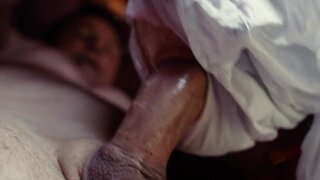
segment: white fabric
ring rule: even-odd
[[[193,143],[199,144],[198,148],[182,147],[183,150],[204,155],[221,155],[232,151],[251,147],[254,141],[264,141],[274,139],[277,135],[277,129],[282,128],[290,129],[295,127],[307,114],[320,112],[320,1],[316,0],[186,0],[159,1],[154,0],[130,0],[128,8],[128,16],[132,19],[142,19],[154,25],[170,28],[189,46],[200,64],[212,77],[211,84],[222,91],[215,91],[213,99],[216,103],[212,108],[217,108],[218,117],[211,113],[211,119],[207,121],[207,127],[200,131],[195,130],[200,138],[192,138]],[[229,105],[228,115],[221,109],[226,108],[220,103]],[[248,136],[238,136],[238,131],[244,132]],[[229,92],[232,98],[224,98]],[[138,61],[141,56],[133,56]],[[200,143],[202,137],[208,138]],[[234,110],[236,106],[240,106],[238,110]],[[224,116],[229,118],[223,120]],[[209,132],[218,130],[220,132]],[[223,88],[216,84],[221,84]],[[136,46],[133,50],[137,50]],[[222,143],[224,147],[220,147]]]
[[[254,140],[247,131],[242,121],[239,117],[240,113],[242,113],[230,94],[216,81],[212,77],[208,77],[211,81],[208,86],[206,103],[202,115],[198,121],[181,141],[178,147],[186,152],[203,156],[212,156],[223,155],[228,152],[233,152],[245,149],[254,146]]]
[[[303,154],[300,159],[297,174],[297,176],[299,180],[318,180],[320,176],[320,123],[320,114],[316,114],[315,117],[314,122],[311,129],[308,133],[302,145],[302,152]]]
[[[82,90],[67,83],[62,83],[59,81],[49,78],[31,70],[21,68],[5,67],[0,67],[0,119],[9,119],[6,117],[11,116],[11,120],[19,119],[19,122],[25,127],[30,130],[55,139],[68,139],[86,137],[92,137],[95,131],[97,133],[94,135],[108,131],[103,128],[108,127],[105,123],[111,123],[112,121],[108,112],[106,104]],[[77,131],[73,131],[70,129],[77,129]],[[6,118],[2,117],[4,114]],[[114,126],[110,124],[110,127]]]

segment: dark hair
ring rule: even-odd
[[[95,5],[86,5],[64,17],[59,20],[48,30],[43,39],[46,43],[53,46],[57,46],[57,38],[61,30],[69,24],[83,17],[92,16],[99,17],[103,19],[112,26],[120,39],[120,43],[122,50],[121,57],[122,55],[122,64],[119,71],[120,76],[118,76],[114,85],[122,89],[126,92],[132,97],[134,97],[138,90],[140,85],[140,81],[137,73],[135,69],[127,48],[127,43],[129,38],[129,34],[130,28],[126,23],[102,7]]]
[[[57,38],[61,30],[69,24],[81,18],[89,16],[93,16],[101,18],[106,21],[109,25],[111,25],[120,39],[121,45],[125,41],[126,41],[127,37],[122,36],[123,32],[126,28],[126,25],[118,18],[106,9],[100,6],[90,4],[92,5],[86,5],[80,8],[59,20],[50,28],[49,29],[45,35],[43,40],[47,43],[51,45],[55,46],[57,42]]]

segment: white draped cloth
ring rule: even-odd
[[[197,60],[208,73],[210,81],[207,104],[201,120],[181,143],[180,148],[185,151],[201,155],[220,155],[249,148],[253,146],[256,141],[268,141],[277,137],[278,128],[292,129],[308,114],[316,114],[320,112],[320,1],[316,0],[181,0],[162,1],[156,0],[130,0],[127,12],[129,19],[134,20],[140,19],[152,24],[170,29],[187,45],[189,46]],[[320,142],[320,137],[311,130],[304,144],[302,161],[300,162],[299,179],[314,179],[320,176],[320,171],[318,157],[306,157],[320,154],[319,148],[315,145],[309,148],[310,142]],[[136,51],[141,47],[133,43],[132,52],[135,61],[143,61]],[[300,168],[306,165],[311,163],[313,168]],[[135,41],[134,35],[131,41]],[[158,36],[165,36],[163,33]]]

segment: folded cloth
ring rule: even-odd
[[[191,140],[186,136],[179,146],[185,151],[201,155],[220,155],[235,151],[246,149],[253,146],[255,141],[265,141],[274,139],[277,135],[277,128],[293,129],[307,114],[320,112],[320,69],[319,65],[320,33],[320,1],[314,0],[280,0],[276,1],[264,0],[189,0],[179,1],[133,0],[129,2],[127,13],[130,21],[142,20],[159,27],[171,29],[185,44],[189,46],[197,60],[210,76],[211,92],[208,92],[207,105],[203,114],[208,116],[207,120],[201,120],[190,133]],[[138,51],[145,47],[139,47],[139,43],[132,43],[131,50],[135,61],[139,62],[143,61],[143,57]],[[136,41],[133,34],[132,42]],[[160,38],[166,34],[159,34]]]
[[[299,164],[297,170],[297,179],[302,180],[315,180],[319,179],[320,175],[320,160],[319,162],[320,154],[320,114],[316,114],[315,117],[314,122],[310,130],[305,138],[303,143],[302,146],[302,155],[299,161]]]

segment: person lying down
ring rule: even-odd
[[[106,9],[94,4],[85,4],[63,17],[51,26],[45,36],[44,41],[49,45],[64,53],[71,64],[78,68],[87,86],[94,92],[103,98],[107,98],[109,101],[113,101],[111,90],[116,89],[117,81],[122,75],[119,71],[121,66],[126,66],[126,64],[122,62],[123,58],[122,51],[126,48],[123,41],[123,34],[119,34],[122,32],[120,20],[117,20],[115,16]],[[128,97],[122,100],[123,102],[121,108],[126,110],[129,108],[130,102]]]
[[[318,48],[319,12],[320,6],[317,0],[276,1],[209,1],[191,0],[181,1],[131,0],[129,4],[128,14],[131,18],[133,28],[131,46],[133,55],[144,82],[135,100],[110,141],[106,142],[93,153],[76,152],[86,148],[66,148],[66,151],[57,151],[53,159],[57,158],[66,178],[81,177],[92,180],[119,179],[166,179],[165,170],[168,159],[174,148],[178,147],[182,150],[190,153],[207,156],[215,156],[250,148],[258,141],[267,141],[276,138],[278,128],[293,128],[308,114],[319,114],[319,90]],[[299,179],[315,179],[319,173],[319,163],[312,161],[312,156],[318,152],[315,147],[311,153],[303,153],[302,162],[312,162],[300,165]],[[317,142],[316,132],[307,137],[306,143]],[[71,155],[59,160],[59,152],[71,152]],[[9,110],[5,113],[12,113],[15,118],[24,116],[16,116],[17,112]],[[45,134],[48,139],[59,139]],[[52,152],[52,148],[49,147],[45,153]],[[83,166],[83,158],[88,163]],[[71,156],[70,161],[63,160]],[[27,153],[33,155],[38,153]],[[70,153],[60,153],[66,155]]]
[[[1,22],[8,22],[1,32],[0,36],[5,42],[0,49],[0,150],[0,179],[17,180],[57,180],[70,179],[74,180],[82,178],[82,170],[87,159],[103,144],[107,143],[113,135],[130,102],[123,102],[123,93],[115,89],[106,92],[112,96],[111,100],[96,92],[83,76],[82,72],[63,54],[39,44],[26,39],[9,27],[9,10],[6,15],[0,15]],[[0,8],[10,9],[12,4],[5,4]]]

